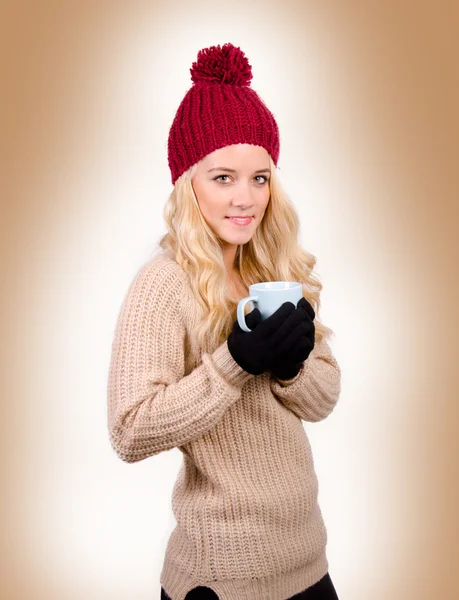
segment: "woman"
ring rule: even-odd
[[[171,498],[177,524],[169,540],[161,576],[161,599],[205,599],[236,600],[337,599],[326,557],[327,533],[317,501],[318,487],[309,441],[301,421],[317,422],[331,414],[340,394],[340,370],[326,339],[332,332],[316,319],[322,286],[312,274],[316,259],[298,245],[298,220],[293,206],[282,191],[275,173],[279,154],[279,131],[274,117],[250,85],[252,69],[242,51],[230,44],[202,49],[191,69],[193,85],[179,107],[169,132],[168,157],[174,187],[164,212],[168,233],[160,239],[160,252],[140,267],[122,303],[113,342],[108,391],[108,421],[111,444],[121,459],[132,463],[178,447],[184,459]],[[264,322],[257,308],[245,317],[250,333],[243,332],[235,319],[237,304],[253,282],[274,281],[302,281],[303,297],[296,306],[287,301]]]

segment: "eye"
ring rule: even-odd
[[[214,180],[219,182],[222,183],[226,183],[229,181],[221,181],[222,178],[226,178],[229,179],[229,176],[227,175],[221,175],[216,177],[215,176]]]
[[[257,179],[261,178],[264,181],[258,182],[262,184],[269,182],[269,178],[266,176],[262,175],[259,175],[254,178]]]

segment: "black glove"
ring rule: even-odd
[[[315,344],[315,326],[314,324],[315,314],[314,310],[306,298],[301,298],[297,305],[297,310],[304,312],[306,316],[306,320],[301,323],[301,327],[303,334],[294,346],[288,337],[283,344],[279,348],[277,357],[270,366],[271,373],[279,379],[286,380],[295,377],[299,372],[303,363],[309,356]]]
[[[228,348],[233,358],[243,369],[252,374],[257,375],[269,370],[271,364],[275,361],[279,351],[279,347],[285,347],[284,340],[288,337],[294,347],[299,340],[304,331],[298,326],[308,318],[303,310],[296,310],[293,302],[285,302],[269,317],[262,322],[260,310],[256,307],[246,318],[246,324],[255,328],[250,332],[243,331],[236,320],[227,341]]]

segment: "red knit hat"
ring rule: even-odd
[[[252,78],[252,68],[242,50],[227,42],[222,46],[212,46],[199,51],[197,61],[193,63],[190,71],[193,84],[184,97],[178,109],[169,132],[168,145],[168,161],[172,177],[172,183],[189,168],[210,153],[219,148],[238,143],[244,143],[262,146],[267,150],[276,165],[279,157],[279,131],[275,118],[258,95],[250,86]]]

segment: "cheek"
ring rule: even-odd
[[[226,188],[216,186],[209,190],[207,197],[207,210],[209,215],[216,219],[220,219],[223,217],[225,217],[228,211],[228,206],[231,200],[231,196],[229,190]]]
[[[200,182],[195,182],[197,183],[193,186],[198,203],[202,213],[208,215],[209,209],[212,205],[211,200],[211,195],[206,185]]]
[[[270,190],[268,186],[267,188],[263,190],[262,199],[261,203],[265,211],[270,201]]]
[[[206,220],[221,220],[226,214],[226,210],[227,194],[224,193],[228,191],[211,186],[202,185],[199,190],[199,195],[197,195],[198,202],[202,213]]]
[[[263,195],[263,199],[261,203],[260,201],[260,205],[262,208],[262,219],[264,215],[269,204],[270,198],[270,194],[269,189],[266,194]]]

